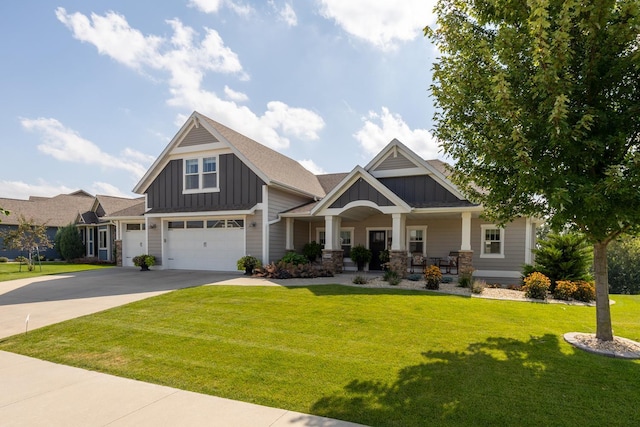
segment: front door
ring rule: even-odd
[[[370,230],[369,233],[369,248],[372,253],[372,258],[369,264],[369,270],[381,270],[380,253],[386,249],[386,230]]]

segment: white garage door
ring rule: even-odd
[[[244,255],[244,219],[222,219],[220,220],[179,220],[167,222],[165,230],[166,241],[165,246],[167,261],[167,267],[171,269],[183,269],[204,270],[233,271],[237,270],[236,263],[238,259]]]
[[[131,267],[134,266],[133,261],[133,257],[143,254],[145,249],[144,245],[145,235],[144,224],[138,224],[124,224],[124,232],[122,236],[123,266],[127,266]]]

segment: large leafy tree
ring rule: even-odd
[[[447,154],[456,159],[454,179],[475,200],[483,204],[489,217],[502,224],[522,214],[548,217],[556,230],[566,225],[583,233],[593,245],[597,311],[597,339],[613,340],[608,295],[606,252],[608,243],[623,233],[637,233],[640,218],[640,0],[601,0],[588,2],[571,0],[440,0],[436,7],[437,25],[424,31],[437,45],[440,55],[435,64],[432,91],[436,101],[435,133]]]
[[[74,259],[82,257],[85,251],[80,232],[75,224],[70,224],[64,227],[59,228],[54,239],[55,247],[62,257],[69,262]]]

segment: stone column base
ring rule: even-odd
[[[471,275],[474,271],[473,266],[473,251],[459,251],[458,260],[458,275],[465,274]]]
[[[389,267],[390,271],[394,271],[399,277],[404,278],[407,276],[408,256],[406,251],[395,251],[391,250],[393,251],[389,251]]]
[[[322,264],[324,268],[333,272],[334,274],[343,272],[343,250],[326,250],[322,249]]]
[[[115,249],[116,265],[120,267],[122,267],[123,263],[122,256],[122,240],[115,240],[114,245],[115,243]]]

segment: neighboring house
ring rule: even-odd
[[[105,261],[114,261],[114,244],[116,232],[115,224],[105,219],[107,215],[138,205],[141,212],[145,202],[141,199],[131,199],[101,195],[94,196],[80,190],[69,194],[63,194],[52,197],[31,197],[27,200],[10,199],[0,198],[0,205],[12,213],[7,217],[3,217],[0,226],[0,230],[15,228],[21,215],[37,224],[47,224],[47,234],[52,243],[59,228],[74,223],[79,229],[85,248],[85,256],[90,257],[95,257]],[[26,254],[18,250],[7,250],[0,237],[0,255],[12,259],[17,256]],[[45,249],[40,252],[49,259],[57,259],[61,256],[52,248]]]
[[[387,248],[390,252],[392,264],[408,270],[413,253],[437,263],[439,259],[447,260],[451,252],[457,252],[461,268],[475,268],[475,276],[494,281],[509,282],[519,277],[521,265],[532,261],[532,248],[535,243],[535,221],[523,217],[502,228],[480,219],[483,208],[468,201],[448,178],[448,165],[438,160],[425,160],[397,140],[393,140],[365,167],[356,166],[350,173],[314,175],[295,161],[213,120],[194,112],[136,186],[134,192],[145,195],[146,205],[143,217],[136,212],[111,218],[118,226],[125,262],[134,249],[154,255],[160,268],[185,269],[236,270],[236,260],[246,254],[255,255],[264,263],[278,260],[289,250],[301,251],[304,244],[315,240],[323,246],[323,263],[338,271],[355,268],[348,256],[351,247],[360,243],[372,250],[374,257],[368,269],[380,269],[379,253]]]

